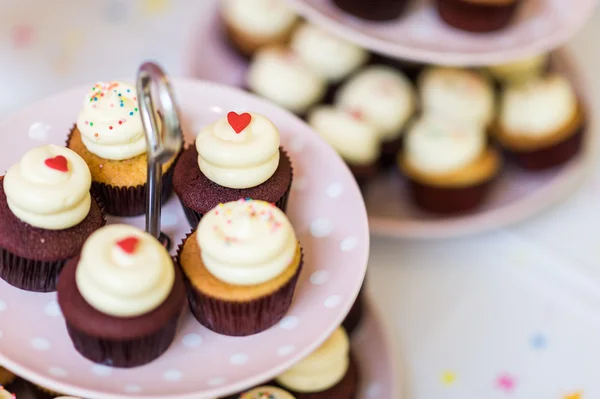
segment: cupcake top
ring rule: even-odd
[[[573,88],[566,78],[557,74],[551,74],[546,77],[530,81],[526,84],[510,86],[503,91],[501,103],[500,125],[506,134],[530,137],[541,137],[554,134],[569,123],[576,115],[578,108],[577,98]]]
[[[95,309],[110,316],[121,317],[135,317],[151,312],[165,301],[171,292],[174,282],[175,274],[172,260],[166,249],[154,237],[139,229],[129,225],[109,225],[98,230],[90,236],[83,247],[76,272],[76,284],[83,298]]]
[[[476,72],[462,69],[452,68],[433,67],[426,70],[419,79],[419,85],[423,112],[432,113],[447,119],[455,119],[460,122],[471,123],[479,123],[485,126],[491,123],[494,116],[494,91],[489,81],[482,75]]]
[[[298,248],[298,242],[293,227],[284,213],[272,203],[248,199],[242,200],[220,204],[204,216],[199,223],[196,238],[201,251],[202,260],[206,268],[214,277],[228,284],[245,286],[265,283],[283,273],[292,263]]]
[[[16,395],[11,393],[6,390],[0,385],[0,399],[15,399],[16,397]]]
[[[258,387],[244,393],[240,397],[240,399],[296,399],[291,394],[281,389],[273,387],[267,386]]]
[[[510,63],[490,66],[487,69],[494,77],[505,83],[517,82],[521,82],[539,74],[548,63],[549,55],[544,53],[516,61]]]
[[[228,23],[248,34],[262,37],[267,36],[275,36],[287,32],[294,24],[298,19],[296,13],[292,10],[281,0],[225,0],[222,7],[224,17]]]
[[[350,346],[348,335],[342,327],[339,327],[317,350],[276,379],[279,384],[293,391],[302,393],[321,392],[329,389],[339,383],[344,377],[348,371],[350,362],[349,358]]]
[[[305,23],[294,32],[291,40],[290,47],[302,60],[307,65],[321,76],[330,81],[337,82],[341,80],[366,62],[368,58],[368,52],[364,49],[351,43],[341,39],[314,25]]]
[[[203,174],[212,181],[224,187],[240,189],[258,186],[268,180],[278,168],[280,156],[279,148],[280,144],[280,135],[278,130],[270,120],[260,114],[252,113],[241,113],[229,112],[227,116],[202,129],[197,136],[195,144],[198,152],[198,165]]]
[[[326,81],[309,67],[294,53],[290,50],[282,47],[266,47],[257,52],[250,65],[247,78],[247,83],[250,89],[256,93],[295,113],[300,114],[306,112],[308,108],[318,102],[325,95]]]
[[[361,115],[362,119],[375,127],[381,139],[385,141],[391,141],[401,135],[403,127],[414,111],[415,103],[415,95],[410,81],[400,72],[392,68],[384,66],[373,66],[365,69],[349,80],[337,93],[335,102],[339,108],[347,112]]]
[[[365,122],[360,114],[356,113],[349,113],[330,106],[321,106],[314,109],[309,116],[308,121],[310,126],[326,140],[347,163],[355,165],[367,165],[376,162],[379,157],[381,148],[378,134],[375,127]]]
[[[486,147],[486,136],[480,125],[454,122],[431,116],[424,116],[417,120],[411,127],[407,134],[405,144],[405,155],[408,162],[415,168],[423,172],[433,174],[442,174],[455,171],[473,162],[482,154]]]
[[[9,169],[4,178],[4,188],[7,198],[8,205],[13,214],[21,220],[35,227],[50,230],[60,230],[72,227],[84,220],[90,211],[91,203],[90,189],[91,185],[91,173],[86,163],[80,156],[70,149],[54,145],[46,145],[31,149],[22,157],[20,161]]]
[[[100,82],[96,83],[86,95],[82,108],[77,121],[77,127],[81,134],[83,143],[88,150],[99,157],[111,160],[123,160],[135,157],[146,152],[146,140],[137,98],[136,88],[128,83],[113,81],[108,83]]]

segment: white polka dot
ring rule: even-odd
[[[32,124],[29,129],[29,133],[28,134],[31,139],[40,141],[44,141],[48,139],[48,134],[51,128],[50,125],[49,125],[39,122]]]
[[[67,371],[59,367],[51,367],[48,371],[52,376],[60,378],[65,377],[68,375]]]
[[[345,238],[340,244],[340,250],[344,252],[348,252],[352,250],[356,247],[358,243],[358,239],[354,236],[352,236]]]
[[[37,337],[33,339],[32,338],[31,343],[32,347],[37,350],[42,351],[46,351],[50,349],[51,347],[51,342],[44,338]]]
[[[286,316],[281,320],[279,324],[281,329],[287,330],[291,330],[295,329],[298,325],[299,321],[298,317],[294,316]]]
[[[367,399],[374,399],[379,398],[380,393],[381,395],[382,388],[381,384],[377,383],[370,383],[367,387],[365,391],[365,395]]]
[[[103,377],[107,377],[111,375],[113,371],[110,367],[103,365],[96,365],[92,367],[92,373],[97,376]]]
[[[4,311],[7,307],[7,305],[4,301],[0,301],[0,312]]]
[[[278,348],[277,353],[280,356],[287,356],[294,352],[296,348],[292,345],[287,345]]]
[[[229,360],[232,365],[243,365],[247,363],[248,361],[248,355],[240,353],[239,354],[235,354],[231,356]]]
[[[328,236],[332,232],[333,228],[333,224],[329,219],[325,218],[319,218],[311,223],[310,228],[311,234],[316,238],[320,238]]]
[[[174,213],[167,211],[163,211],[161,215],[161,226],[169,228],[174,227],[176,226],[178,222],[178,218],[177,217]]]
[[[324,301],[324,306],[329,309],[337,307],[341,302],[341,297],[338,295],[333,295],[329,297]]]
[[[52,301],[47,303],[45,307],[45,314],[51,317],[57,317],[62,315],[61,310],[57,302],[58,301]]]
[[[302,151],[305,145],[305,142],[303,138],[297,136],[292,139],[289,146],[289,150],[294,153],[298,153],[298,152]]]
[[[126,386],[125,384],[124,391],[127,393],[140,393],[142,390],[141,386],[140,386],[136,384],[127,384]]]
[[[292,185],[292,189],[298,191],[302,191],[306,189],[308,183],[306,178],[304,177],[300,177],[298,178],[294,178],[293,181]]]
[[[222,385],[227,381],[223,378],[213,378],[208,381],[208,385],[213,387]]]
[[[163,378],[167,381],[171,382],[175,382],[181,380],[183,376],[182,372],[178,370],[174,369],[166,371],[163,375]]]
[[[183,345],[189,348],[193,348],[197,347],[201,345],[203,341],[203,339],[199,334],[195,333],[192,333],[185,335],[182,340]]]
[[[329,275],[328,271],[324,270],[320,270],[315,272],[311,274],[310,280],[313,285],[321,285],[328,281]]]
[[[336,182],[337,183],[333,183],[327,188],[326,193],[330,198],[337,198],[341,196],[343,192],[343,187],[342,183]]]

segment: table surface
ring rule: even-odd
[[[600,357],[600,247],[598,241],[600,186],[600,166],[596,160],[582,188],[567,201],[542,215],[509,228],[472,237],[431,242],[373,239],[369,274],[369,289],[375,302],[389,319],[397,344],[404,399],[481,399],[509,398],[587,399],[600,397],[597,362]],[[93,2],[18,0],[4,0],[0,9],[0,118],[34,100],[81,83],[118,77],[131,78],[142,59],[157,59],[173,76],[183,74],[182,57],[195,21],[202,16],[205,2],[189,0],[101,0]],[[587,27],[572,41],[571,50],[589,84],[596,116],[600,105],[600,77],[596,71],[600,61],[600,16],[597,12]]]

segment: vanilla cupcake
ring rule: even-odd
[[[543,53],[534,56],[504,64],[493,65],[486,68],[490,75],[503,84],[512,84],[523,83],[534,78],[540,77],[548,67],[549,61],[549,53]]]
[[[379,137],[376,128],[363,120],[360,114],[352,114],[330,106],[316,107],[309,115],[308,120],[309,125],[327,142],[331,145],[349,166],[359,184],[365,183],[376,175],[378,171],[377,163],[380,157],[381,149]]]
[[[478,72],[463,69],[435,67],[430,67],[423,72],[419,79],[419,92],[421,99],[421,109],[423,113],[431,113],[441,118],[456,120],[458,123],[479,124],[486,129],[493,121],[495,110],[494,92],[491,82]]]
[[[296,399],[293,395],[279,388],[268,386],[261,386],[248,391],[240,395],[238,399]]]
[[[403,153],[398,157],[399,166],[410,182],[411,193],[416,203],[426,210],[438,213],[458,213],[472,210],[484,201],[491,185],[501,168],[501,160],[497,151],[488,145],[487,136],[480,125],[453,122],[430,115],[424,115],[413,124],[407,134]]]
[[[354,399],[357,393],[359,378],[357,369],[350,356],[350,343],[347,332],[340,326],[319,348],[287,371],[276,378],[277,384],[289,391],[298,399]]]
[[[359,72],[341,87],[335,97],[335,105],[340,109],[375,127],[377,133],[382,146],[381,153],[381,160],[384,165],[393,164],[396,154],[401,146],[401,136],[406,123],[414,113],[416,100],[414,90],[411,83],[401,72],[387,66],[371,66]]]
[[[290,50],[283,47],[266,47],[257,52],[250,65],[247,77],[247,86],[251,91],[299,115],[304,115],[308,109],[317,103],[324,97],[327,85],[326,80],[302,61],[300,57]]]
[[[283,0],[222,0],[221,5],[221,12],[230,41],[244,56],[250,56],[262,47],[275,44],[283,44],[287,42],[299,18],[294,11],[289,8]]]
[[[501,112],[496,132],[496,136],[501,145],[508,151],[514,155],[519,164],[528,169],[545,169],[567,162],[580,151],[582,143],[584,120],[584,113],[573,87],[565,77],[557,74],[551,74],[543,78],[532,80],[525,84],[509,86],[503,92],[501,98]]]

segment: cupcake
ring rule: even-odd
[[[261,386],[263,387],[258,387],[244,393],[239,396],[239,399],[297,399],[289,393],[279,388],[268,386]]]
[[[346,332],[341,326],[314,352],[284,373],[275,379],[277,384],[288,390],[298,399],[354,399],[357,394],[359,377],[357,368],[350,356],[350,342]]]
[[[374,126],[365,122],[361,115],[356,113],[349,113],[330,106],[319,106],[312,111],[308,118],[309,125],[326,141],[334,148],[347,164],[360,185],[365,184],[376,176],[378,172],[378,161],[380,157],[381,149],[379,137]]]
[[[429,67],[419,78],[419,88],[422,112],[434,114],[439,117],[455,120],[460,123],[473,124],[479,124],[486,128],[492,123],[495,111],[494,90],[490,81],[478,72],[457,68]]]
[[[250,56],[262,47],[275,44],[285,44],[288,40],[299,19],[295,12],[288,7],[283,0],[224,0],[221,4],[221,13],[229,40],[236,50],[246,56]]]
[[[139,110],[135,86],[120,82],[109,83],[97,83],[86,96],[76,124],[68,138],[67,146],[78,154],[86,161],[92,174],[93,190],[106,206],[107,213],[116,216],[137,216],[145,213],[147,174],[146,137]],[[163,165],[162,203],[166,202],[172,191],[172,172],[175,158]]]
[[[545,77],[533,80],[525,84],[508,86],[503,92],[501,98],[501,111],[496,132],[496,138],[507,151],[512,154],[518,163],[525,168],[534,170],[545,169],[565,163],[581,150],[584,122],[584,112],[570,83],[565,77],[557,74],[551,74]]]
[[[58,287],[58,302],[65,319],[68,332],[75,348],[80,354],[93,362],[115,367],[128,368],[142,365],[151,362],[165,352],[174,339],[180,315],[185,305],[185,288],[180,270],[175,267],[172,259],[165,248],[152,236],[132,226],[118,224],[104,227],[93,234],[86,242],[79,256],[68,262],[60,275]]]
[[[505,28],[512,20],[518,8],[525,0],[436,0],[437,10],[441,19],[451,26],[466,31],[479,33],[496,31]]]
[[[383,166],[393,165],[397,153],[401,147],[402,141],[401,137],[405,124],[413,114],[416,102],[414,90],[409,80],[400,72],[392,68],[384,66],[371,66],[359,72],[342,86],[336,95],[335,104],[338,108],[352,114],[357,118],[375,127],[381,143],[381,162]]]
[[[196,227],[201,217],[222,202],[236,201],[241,198],[250,198],[273,203],[285,211],[291,187],[293,171],[290,159],[280,145],[280,135],[274,124],[264,116],[254,113],[238,114],[230,111],[227,116],[202,129],[196,139],[195,144],[184,151],[175,168],[174,179],[174,188],[182,204],[187,217],[192,227]]]
[[[1,385],[0,386],[0,399],[15,399],[16,397],[16,395],[8,391]]]
[[[424,115],[413,124],[407,134],[404,149],[398,160],[400,169],[407,177],[410,183],[410,192],[417,205],[428,211],[444,214],[466,212],[472,210],[484,202],[491,186],[501,167],[501,160],[497,151],[487,144],[487,136],[479,124],[461,124],[438,118],[431,115]]]
[[[10,385],[14,383],[17,378],[16,375],[6,369],[2,367],[0,367],[0,389],[2,389],[2,387],[10,388]]]
[[[90,171],[83,159],[74,152],[66,148],[53,145],[48,145],[30,149],[18,163],[12,166],[0,181],[0,252],[2,260],[0,264],[0,277],[8,283],[23,290],[39,292],[48,292],[55,291],[58,276],[63,266],[68,259],[78,254],[87,238],[96,230],[105,224],[102,207],[90,193],[91,181]]]
[[[401,15],[410,1],[408,0],[371,0],[367,1],[363,0],[333,0],[338,7],[344,11],[356,17],[367,20],[374,21],[387,21],[396,19]]]
[[[272,204],[249,199],[220,204],[204,216],[195,232],[186,238],[178,253],[178,260],[186,278],[190,308],[197,320],[206,327],[218,333],[231,336],[247,336],[266,330],[283,318],[291,304],[295,288],[303,263],[302,251],[293,228],[284,213]]]
[[[548,68],[549,64],[549,54],[545,53],[512,62],[511,63],[495,65],[487,67],[487,72],[501,83],[506,84],[517,84],[526,82],[534,78],[542,76]]]
[[[254,57],[251,62],[247,76],[247,86],[253,92],[301,116],[305,115],[309,108],[321,101],[325,94],[327,86],[326,80],[302,61],[299,56],[288,48],[274,46],[261,49]]]

